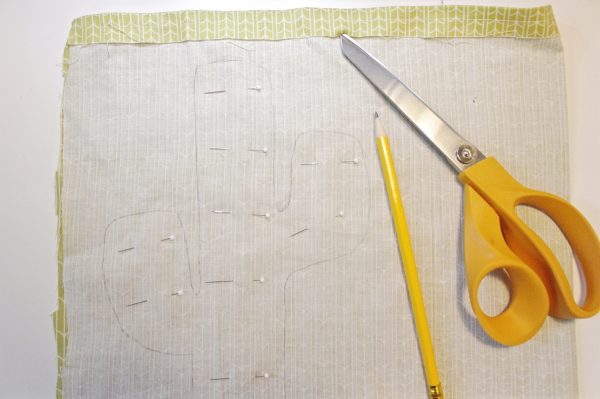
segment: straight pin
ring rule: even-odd
[[[235,62],[239,62],[242,60],[238,59],[224,59],[222,60],[217,60],[207,63],[210,64],[222,63]]]
[[[203,93],[205,94],[211,94],[224,93],[227,91],[223,89],[219,89],[221,90],[217,90],[207,91]]]
[[[148,300],[144,300],[137,302],[126,305],[126,307],[129,307],[144,303],[148,302]]]
[[[251,87],[247,89],[250,90],[251,90],[259,92],[263,89],[262,88],[260,85],[256,85],[255,87]]]
[[[294,233],[289,236],[291,238],[300,234],[309,230],[308,228],[305,228],[301,230]]]
[[[235,282],[232,280],[215,280],[211,281],[207,281],[205,282],[206,284],[221,283],[230,283]]]
[[[222,151],[229,151],[229,148],[221,147],[210,147],[209,150]]]
[[[351,160],[345,160],[339,161],[342,163],[349,164],[353,164],[357,165],[359,163],[359,159],[358,158],[354,158]]]
[[[301,166],[312,166],[317,165],[320,163],[315,161],[314,161],[312,162],[300,163]]]
[[[231,378],[227,377],[221,377],[217,378],[211,378],[210,381],[217,381],[224,380],[228,380]]]
[[[216,214],[231,214],[231,211],[223,210],[213,210],[212,212]]]
[[[267,154],[269,148],[265,147],[260,149],[254,148],[247,149],[249,150],[247,151],[256,152],[260,152],[266,154]]]
[[[263,378],[267,379],[270,378],[270,374],[269,373],[265,373],[263,374],[259,374],[254,377],[259,378]]]
[[[169,236],[160,240],[161,242],[168,241],[172,241],[176,238],[175,237],[174,235],[169,235]]]
[[[117,251],[120,253],[132,250],[135,248],[133,247],[128,247],[130,248],[125,248]]]
[[[252,215],[258,217],[263,217],[267,219],[270,219],[271,218],[271,214],[267,212],[268,213],[262,214],[253,213]]]

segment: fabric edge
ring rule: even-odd
[[[57,289],[58,297],[57,308],[52,314],[54,334],[57,347],[57,379],[55,389],[57,399],[62,399],[63,395],[62,388],[62,369],[65,362],[68,337],[67,336],[68,329],[66,319],[66,312],[64,300],[63,270],[64,266],[63,249],[63,229],[62,206],[63,166],[64,123],[64,115],[61,108],[60,125],[60,140],[59,159],[57,169],[55,173],[55,203],[57,218],[57,263],[58,285]]]
[[[191,10],[151,13],[110,13],[86,15],[73,20],[66,45],[78,45],[104,43],[168,43],[195,40],[235,39],[240,40],[280,40],[315,36],[336,37],[343,33],[358,37],[410,37],[433,38],[479,37],[545,38],[558,36],[558,30],[551,5],[529,8],[462,5],[435,5],[431,6],[395,6],[371,8],[300,8],[281,10],[218,11],[208,10]]]

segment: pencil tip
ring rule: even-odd
[[[376,137],[384,135],[384,132],[381,121],[379,119],[379,114],[376,110],[376,112],[374,112],[374,134]]]

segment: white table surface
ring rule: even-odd
[[[170,1],[147,0],[143,1],[0,0],[0,188],[0,312],[3,316],[0,326],[0,398],[53,398],[56,379],[55,345],[50,314],[56,307],[57,267],[56,216],[54,210],[54,175],[59,153],[59,120],[62,91],[61,63],[63,50],[71,21],[81,15],[103,12],[150,12],[185,9],[238,9],[314,7],[362,7],[392,5],[417,5],[440,4],[440,1],[424,1],[382,0],[376,1],[336,0],[248,1],[222,0],[218,2]],[[470,4],[527,7],[549,4],[553,6],[564,46],[568,103],[571,165],[571,201],[586,215],[596,230],[600,231],[600,111],[600,24],[597,19],[600,15],[600,0],[548,0],[544,2],[530,0],[460,1],[445,0],[444,4]],[[592,319],[576,321],[579,388],[581,398],[600,398],[596,385],[600,375],[600,346],[594,338],[600,336],[600,315]]]

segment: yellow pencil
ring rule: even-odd
[[[442,399],[443,395],[430,334],[414,257],[412,250],[407,224],[404,212],[389,143],[388,138],[385,134],[377,113],[375,113],[375,133],[379,157],[386,185],[388,197],[403,265],[411,305],[424,369],[428,387],[428,391],[430,399]]]

